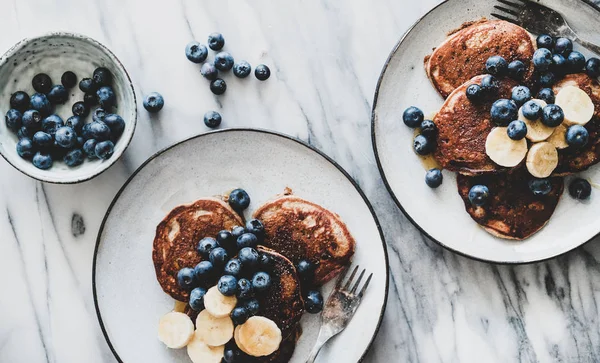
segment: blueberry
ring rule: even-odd
[[[323,308],[324,303],[323,298],[320,292],[316,290],[308,291],[305,297],[305,308],[308,313],[312,314],[316,314],[321,312]]]
[[[39,93],[34,93],[30,98],[30,103],[29,108],[32,109],[39,111],[42,116],[46,116],[47,115],[51,112],[52,108],[52,107],[45,94]]]
[[[424,119],[424,116],[423,111],[418,108],[414,106],[410,106],[403,112],[403,116],[402,116],[404,124],[407,126],[411,128],[415,128],[419,126]]]
[[[569,194],[574,198],[580,200],[584,200],[589,198],[591,194],[591,187],[590,183],[586,180],[581,178],[576,178],[570,183],[569,188]]]
[[[237,238],[246,232],[245,228],[240,226],[236,226],[234,227],[233,227],[231,232],[236,241],[237,241]]]
[[[31,130],[24,126],[22,126],[17,133],[17,137],[20,139],[25,138],[32,138],[33,134],[33,133]]]
[[[249,313],[251,317],[259,313],[260,307],[260,305],[257,299],[250,299],[243,303],[243,305]]]
[[[239,299],[245,299],[253,297],[254,292],[252,284],[248,279],[242,278],[238,280],[237,284],[237,288],[236,297]]]
[[[542,88],[538,93],[536,97],[536,98],[540,99],[544,101],[548,104],[554,104],[555,100],[555,96],[553,90],[550,88]]]
[[[552,36],[546,34],[542,34],[537,37],[536,41],[538,49],[539,48],[545,48],[549,50],[552,50],[554,45],[554,40]]]
[[[600,59],[596,58],[589,58],[586,63],[586,71],[589,76],[593,78],[597,78],[600,77]]]
[[[250,75],[251,71],[251,65],[247,61],[243,60],[234,65],[233,71],[234,75],[238,77],[239,78],[245,78]]]
[[[19,110],[20,112],[24,112],[28,109],[30,101],[30,99],[29,95],[25,92],[21,91],[16,91],[18,92],[13,93],[10,98],[10,106],[11,108]]]
[[[253,362],[252,358],[247,355],[235,346],[233,347],[226,347],[223,354],[223,361],[226,363],[236,363]]]
[[[564,119],[564,113],[561,107],[555,104],[549,104],[543,108],[543,114],[541,120],[544,125],[551,127],[556,127],[562,123]]]
[[[559,75],[563,75],[567,73],[567,60],[562,55],[558,54],[554,54],[552,58],[553,62],[550,68],[550,69],[554,74]]]
[[[220,246],[224,248],[229,251],[230,250],[234,250],[236,247],[236,240],[230,231],[225,230],[221,230],[216,236],[216,240]]]
[[[5,121],[7,128],[8,128],[13,131],[16,132],[22,127],[22,116],[23,116],[21,112],[15,109],[9,109],[6,114],[5,117]]]
[[[204,122],[207,127],[212,128],[216,128],[221,124],[222,118],[220,114],[218,112],[214,111],[209,111],[204,114]]]
[[[234,60],[232,56],[227,52],[219,52],[215,57],[214,62],[214,66],[220,71],[226,72],[227,71],[231,70],[234,64]]]
[[[69,89],[74,87],[76,85],[77,81],[77,77],[75,73],[71,71],[65,71],[61,77],[61,82],[64,87]]]
[[[549,71],[545,72],[541,72],[538,77],[538,84],[540,87],[547,88],[553,86],[556,81],[556,75],[552,72]]]
[[[485,75],[481,80],[480,85],[483,90],[485,96],[491,98],[497,95],[499,91],[500,87],[500,84],[497,78],[492,75]]]
[[[204,305],[204,295],[205,297],[207,290],[201,287],[195,287],[190,293],[189,304],[191,308],[195,311],[200,311],[204,310],[205,306]]]
[[[552,52],[545,48],[541,48],[536,50],[533,56],[533,63],[536,69],[540,71],[544,71],[549,69],[552,64]]]
[[[474,185],[470,190],[468,196],[470,203],[475,206],[478,207],[485,205],[489,197],[489,190],[487,186],[481,185]]]
[[[205,45],[203,45],[196,41],[192,41],[186,45],[185,52],[187,59],[194,63],[200,63],[206,60],[208,55],[208,51]]]
[[[426,172],[425,179],[426,184],[431,188],[437,188],[442,184],[443,180],[443,176],[440,170],[441,169],[433,168]]]
[[[86,140],[83,137],[79,136],[77,138],[76,147],[81,148],[82,148]]]
[[[301,281],[305,283],[312,284],[316,268],[317,266],[308,260],[300,260],[296,266],[296,270]]]
[[[246,222],[246,231],[255,235],[257,238],[262,239],[264,236],[265,231],[263,223],[260,220],[256,219],[252,219]]]
[[[214,79],[210,84],[210,89],[212,93],[216,95],[220,95],[224,94],[227,88],[227,86],[224,80],[219,78]]]
[[[484,92],[481,86],[477,84],[472,84],[467,87],[465,92],[467,97],[471,102],[476,103],[480,102],[484,97]]]
[[[112,107],[116,105],[116,96],[112,88],[108,86],[101,86],[96,92],[98,102],[100,106],[106,109],[110,109]],[[144,101],[144,107],[146,107],[146,103]]]
[[[40,73],[40,74],[35,75],[32,80],[32,85],[36,92],[47,94],[50,90],[53,84],[52,80],[51,79],[48,75],[44,73]]]
[[[62,85],[56,85],[51,88],[51,89],[47,95],[47,99],[54,105],[59,104],[63,104],[67,101],[68,97],[68,93],[66,88]]]
[[[211,237],[206,237],[204,238],[203,238],[199,241],[196,249],[199,254],[204,258],[209,258],[209,254],[211,250],[217,247],[219,247],[217,240]]]
[[[432,152],[435,148],[435,142],[433,141],[429,138],[423,135],[419,134],[414,138],[413,143],[413,147],[415,152],[420,155],[427,155]]]
[[[217,284],[217,287],[220,293],[225,296],[232,296],[236,294],[237,286],[237,280],[234,276],[228,275],[223,275],[219,280]]]
[[[194,272],[199,283],[203,285],[209,285],[209,284],[213,277],[215,272],[215,268],[213,264],[209,261],[201,261],[194,267]]]
[[[525,86],[515,86],[512,90],[511,98],[517,105],[518,106],[522,106],[525,102],[529,101],[532,97],[531,93],[529,88]]]
[[[257,238],[254,234],[250,233],[243,233],[237,240],[237,249],[241,249],[245,247],[250,247],[254,248],[256,247],[258,243],[258,239]]]
[[[568,72],[573,73],[578,73],[582,71],[585,67],[586,65],[586,60],[585,56],[581,53],[577,51],[573,51],[567,56],[566,63]]]
[[[235,210],[239,212],[244,210],[249,207],[250,202],[250,198],[247,192],[243,189],[237,188],[232,191],[229,195],[228,200],[230,206]]]
[[[28,159],[32,157],[34,157],[33,156],[35,152],[35,148],[33,143],[31,139],[27,138],[22,138],[17,142],[16,146],[16,150],[18,155],[22,158]]]
[[[496,55],[488,58],[485,65],[488,73],[494,75],[499,76],[503,76],[507,74],[508,70],[508,64],[506,60],[500,56]]]
[[[69,151],[68,151],[66,155],[64,156],[63,160],[67,166],[72,167],[77,166],[82,164],[84,160],[84,155],[82,150],[80,149],[74,149]]]
[[[249,318],[249,314],[247,310],[243,307],[236,307],[231,311],[230,316],[231,319],[235,325],[241,325],[245,323]],[[225,359],[225,354],[224,357]]]
[[[39,169],[46,170],[52,167],[53,163],[53,159],[52,158],[49,154],[38,151],[33,157],[32,162],[35,167]]]
[[[211,250],[209,254],[209,259],[211,263],[212,263],[214,267],[219,269],[223,268],[225,264],[229,258],[227,251],[224,248],[220,247],[216,247]]]
[[[209,48],[215,51],[222,49],[225,43],[224,36],[220,33],[211,33],[208,37],[208,42]]]
[[[568,55],[573,49],[573,45],[572,41],[566,38],[560,37],[555,40],[554,51],[554,53],[560,54],[564,56],[568,56]]]
[[[493,103],[490,113],[492,121],[497,124],[502,126],[506,126],[513,120],[517,119],[518,113],[518,106],[514,101],[506,99],[499,99]]]
[[[254,290],[258,293],[265,292],[271,285],[271,278],[269,274],[265,272],[261,271],[256,273],[255,273],[252,279],[252,285]]]
[[[53,136],[54,136],[56,132],[60,127],[64,126],[64,122],[58,115],[54,114],[52,114],[42,120],[41,126],[43,131]]]
[[[98,104],[98,102],[97,97],[95,93],[87,93],[85,94],[84,95],[83,102],[88,106],[94,106]]]
[[[52,135],[42,131],[38,131],[33,135],[33,139],[32,139],[35,146],[40,149],[47,149],[53,146],[54,145],[54,141]]]
[[[537,196],[543,196],[549,194],[552,189],[552,186],[550,180],[545,178],[541,179],[533,178],[535,179],[531,179],[528,183],[529,188],[534,195]]]
[[[65,125],[71,127],[77,134],[81,133],[84,123],[84,121],[78,116],[71,116],[66,120]]]
[[[522,80],[525,75],[527,68],[526,66],[522,61],[518,60],[514,60],[508,64],[508,76],[513,79],[518,81]]]
[[[161,94],[160,94],[156,92],[153,92],[149,94],[144,98],[143,105],[146,110],[151,113],[156,113],[160,111],[163,107],[164,105],[164,99]]]
[[[61,147],[69,149],[73,147],[76,143],[77,135],[75,131],[70,127],[66,126],[63,126],[56,129],[55,136],[55,140],[57,144]]]
[[[123,133],[125,128],[125,122],[122,117],[116,114],[107,114],[104,118],[104,123],[109,127],[111,135],[111,140],[118,140]]]
[[[584,146],[588,143],[589,138],[589,134],[588,130],[584,127],[580,125],[573,125],[568,128],[566,134],[566,141],[569,146],[576,148],[580,148]]]
[[[88,106],[84,102],[80,101],[75,103],[72,106],[72,111],[73,115],[85,118],[89,115],[90,110]]]
[[[254,249],[250,247],[246,247],[239,250],[238,257],[242,265],[243,269],[250,271],[257,267],[259,262],[259,256],[258,252]]]
[[[98,87],[91,78],[83,78],[79,83],[79,87],[82,92],[86,94],[93,94],[98,88]]]
[[[263,81],[267,80],[270,76],[271,72],[268,66],[267,66],[263,64],[259,64],[255,69],[255,76],[258,80]]]
[[[95,149],[97,142],[97,140],[93,139],[89,139],[84,142],[84,143],[82,148],[88,159],[92,160],[97,158],[95,153]]]
[[[436,136],[437,132],[437,128],[435,124],[432,120],[423,120],[425,121],[421,122],[420,127],[421,134],[429,138],[432,138]]]
[[[97,87],[108,86],[112,85],[112,73],[107,68],[103,67],[99,67],[94,70],[93,74],[92,79],[94,83]]]
[[[273,270],[275,263],[274,259],[266,253],[261,253],[259,259],[259,265],[260,269],[267,272],[271,272]]]
[[[212,81],[217,79],[218,75],[218,71],[212,63],[204,63],[202,66],[200,71],[203,77],[207,79]]]
[[[91,139],[95,139],[100,142],[101,141],[110,140],[110,129],[104,122],[98,121],[92,121],[92,122],[84,125],[82,129],[82,137],[86,140]]]
[[[178,271],[177,276],[177,283],[182,289],[189,290],[193,289],[197,283],[196,276],[193,268],[185,267]]]
[[[515,120],[510,122],[507,128],[507,133],[509,138],[513,140],[520,140],[522,139],[526,136],[527,132],[527,128],[526,123],[520,120]]]
[[[225,265],[224,270],[224,274],[233,275],[231,276],[239,277],[241,273],[241,270],[242,266],[240,260],[237,258],[231,258]]]
[[[114,151],[114,144],[111,140],[107,140],[105,141],[101,141],[97,143],[95,149],[95,153],[97,158],[105,160],[110,158],[113,155]]]
[[[95,121],[100,121],[104,122],[104,119],[106,115],[106,111],[103,108],[99,107],[94,110],[92,114],[92,120]]]

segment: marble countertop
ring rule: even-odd
[[[154,90],[163,94],[167,103],[161,113],[152,117],[140,107],[137,133],[123,158],[109,170],[90,182],[68,186],[44,184],[28,178],[0,160],[0,362],[25,362],[90,363],[115,361],[101,333],[94,308],[91,285],[92,259],[97,231],[107,207],[123,182],[149,155],[174,142],[208,130],[201,120],[205,111],[213,109],[223,113],[223,127],[260,127],[287,133],[307,141],[339,162],[359,183],[375,207],[387,239],[391,272],[387,311],[378,337],[364,362],[600,362],[600,306],[600,245],[597,241],[548,262],[522,266],[499,266],[473,261],[447,251],[423,237],[393,203],[379,176],[371,146],[370,113],[377,78],[390,50],[408,27],[438,1],[360,0],[246,1],[154,0],[4,0],[0,2],[0,50],[7,49],[21,38],[57,30],[84,33],[106,44],[121,59],[133,78],[138,97]],[[231,80],[226,95],[214,98],[195,66],[185,60],[184,47],[192,38],[203,42],[211,31],[222,31],[232,54],[253,64],[266,63],[272,68],[272,78],[266,82]]]

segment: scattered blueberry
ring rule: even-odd
[[[572,51],[567,57],[566,62],[567,66],[567,70],[571,73],[578,73],[582,71],[585,67],[586,65],[586,60],[585,56],[581,53],[577,51]]]
[[[212,128],[216,128],[221,124],[222,118],[220,114],[218,112],[214,111],[209,111],[204,114],[204,122],[207,127]]]
[[[27,138],[22,138],[17,142],[16,147],[17,154],[22,158],[26,158],[27,159],[32,158],[35,152],[35,148],[33,143],[31,139]]]
[[[249,205],[251,200],[247,192],[243,189],[237,188],[232,191],[229,195],[228,200],[229,205],[235,210],[239,212],[245,210]]]
[[[569,146],[576,148],[580,148],[584,146],[588,143],[589,137],[589,133],[586,128],[580,125],[573,125],[568,128],[566,134],[566,141]]]
[[[112,85],[112,73],[107,68],[103,67],[99,67],[94,70],[93,74],[92,79],[95,85],[99,87],[108,86]]]
[[[54,141],[52,135],[42,131],[37,131],[34,135],[32,140],[35,146],[40,149],[48,149],[54,145]]]
[[[518,60],[514,60],[508,64],[508,76],[513,79],[518,81],[522,80],[525,75],[527,68],[525,64],[522,61]]]
[[[28,109],[30,101],[30,99],[29,95],[25,92],[21,91],[16,91],[18,92],[13,93],[10,98],[10,107],[14,109],[21,111],[19,112],[24,112]]]
[[[431,140],[427,137],[423,135],[419,134],[414,138],[413,143],[413,148],[416,153],[420,155],[427,155],[432,152],[435,148],[435,142]]]
[[[51,88],[51,89],[47,95],[47,99],[54,105],[59,104],[63,104],[67,101],[68,97],[68,93],[66,88],[62,85],[56,85]]]
[[[213,264],[209,261],[200,261],[194,268],[194,272],[197,278],[200,283],[205,283],[210,280],[213,276],[215,271],[215,268]]]
[[[255,69],[255,76],[258,80],[263,81],[267,80],[270,76],[271,73],[269,67],[263,64],[259,64]]]
[[[227,71],[231,70],[234,64],[234,60],[232,56],[227,52],[220,52],[216,54],[214,61],[214,66],[220,71],[226,72]]]
[[[40,74],[35,75],[32,80],[32,85],[36,92],[47,94],[50,90],[53,84],[52,80],[51,79],[48,75],[44,73],[40,73]]]
[[[92,122],[84,125],[82,129],[82,137],[86,140],[91,139],[95,139],[100,142],[101,141],[110,140],[110,129],[104,122],[98,121],[92,121]]]
[[[545,48],[549,50],[552,50],[554,45],[554,40],[552,36],[546,34],[542,34],[537,37],[536,41],[538,49],[539,48]]]
[[[255,273],[252,279],[252,285],[255,291],[259,293],[266,291],[271,285],[271,279],[270,275],[265,272],[260,271],[260,272]]]
[[[573,49],[573,45],[572,41],[566,38],[560,37],[555,40],[554,51],[554,53],[560,54],[564,56],[568,56],[568,55]]]
[[[322,296],[320,292],[316,290],[312,290],[307,293],[305,297],[305,308],[308,313],[312,314],[316,314],[321,312],[323,308],[324,301]]]
[[[64,122],[58,115],[54,114],[52,114],[42,120],[41,126],[43,131],[53,136],[54,136],[56,132],[60,127],[64,126]]]
[[[260,305],[257,299],[248,299],[243,305],[247,310],[251,316],[253,316],[259,313],[260,307]]]
[[[194,272],[194,269],[186,267],[178,271],[177,276],[177,280],[178,284],[181,288],[186,290],[190,290],[195,287],[196,283],[197,283],[196,278],[196,276]]]
[[[96,91],[98,87],[91,78],[83,78],[79,83],[79,87],[82,92],[86,94],[92,93],[92,95]]]
[[[30,103],[29,108],[32,109],[36,110],[40,112],[42,116],[45,116],[51,113],[52,107],[45,94],[39,93],[34,93],[30,98]]]
[[[564,119],[564,113],[561,107],[555,104],[549,104],[543,108],[543,114],[541,120],[544,125],[551,127],[556,127],[562,123]]]
[[[232,296],[236,294],[237,286],[237,280],[234,276],[228,275],[223,275],[219,280],[217,284],[217,287],[220,293],[225,296]]]
[[[203,64],[200,71],[203,77],[204,77],[209,80],[213,81],[217,79],[218,75],[218,71],[212,63],[206,63]]]
[[[254,248],[256,247],[258,243],[258,239],[257,238],[254,234],[250,233],[243,233],[237,240],[237,249],[241,249],[245,247],[250,247]]]
[[[510,139],[515,140],[520,140],[524,138],[526,136],[527,132],[527,128],[526,123],[520,120],[515,120],[510,122],[507,128],[507,134]]]
[[[589,58],[586,63],[586,71],[589,76],[593,78],[597,78],[600,77],[600,59],[596,58]]]
[[[550,68],[550,69],[554,74],[559,75],[563,75],[567,73],[567,61],[564,56],[563,56],[559,54],[554,54],[552,58],[553,62]]]
[[[470,102],[477,103],[479,102],[483,99],[484,95],[484,93],[483,89],[480,85],[476,84],[472,84],[467,87],[466,91],[466,95]]]
[[[518,105],[516,106],[522,106],[525,102],[529,101],[532,97],[530,90],[528,87],[520,85],[520,86],[513,87],[511,97],[513,101]]]
[[[204,310],[205,306],[204,305],[204,297],[207,291],[204,288],[200,287],[195,287],[190,293],[189,304],[191,308],[195,311],[200,311]]]
[[[426,184],[431,188],[436,188],[440,186],[442,184],[443,180],[443,176],[440,170],[441,169],[433,168],[426,172],[425,179]]]
[[[517,119],[518,113],[518,106],[514,101],[506,99],[499,99],[493,103],[490,113],[492,121],[496,124],[506,126],[513,120]]]
[[[538,81],[539,86],[543,88],[547,88],[553,86],[556,81],[556,76],[553,72],[549,71],[545,71],[547,72],[542,72],[539,74]]]
[[[242,60],[234,65],[233,71],[234,75],[238,77],[239,78],[245,78],[250,75],[251,71],[251,64],[246,61]]]
[[[17,137],[20,139],[25,138],[32,138],[33,134],[33,132],[25,126],[22,126],[17,133]]]
[[[245,323],[249,318],[249,314],[247,310],[243,307],[235,307],[230,314],[231,319],[235,325],[241,325]],[[224,353],[224,357],[225,359],[225,355]],[[231,359],[229,360],[233,362]]]
[[[125,127],[125,122],[122,117],[116,114],[107,114],[104,118],[104,123],[109,127],[111,134],[111,140],[117,140],[123,134]]]
[[[581,178],[576,178],[570,183],[569,188],[569,194],[574,198],[580,200],[584,200],[589,198],[591,194],[591,187],[590,183],[586,180]]]
[[[197,251],[202,257],[207,259],[209,258],[209,254],[211,250],[217,247],[219,247],[217,240],[211,237],[205,237],[200,240],[197,247]]]
[[[77,166],[82,164],[84,160],[84,155],[82,150],[80,149],[74,149],[69,151],[68,151],[66,155],[63,158],[63,160],[67,166],[72,167]]]
[[[164,105],[164,100],[161,94],[160,94],[156,92],[152,92],[146,96],[143,102],[143,105],[146,110],[151,113],[156,113],[160,111],[163,107]]]
[[[200,63],[206,60],[208,55],[208,51],[205,45],[203,45],[196,41],[192,41],[186,45],[185,52],[186,56],[191,62],[196,63]]]
[[[432,138],[436,136],[437,132],[437,128],[435,124],[432,120],[423,120],[420,125],[420,130],[421,134],[429,138]]]
[[[403,113],[403,117],[402,115],[403,121],[407,127],[415,128],[419,126],[424,119],[424,116],[423,111],[418,108],[414,106],[409,106]]]
[[[65,125],[71,127],[77,134],[81,133],[84,123],[84,121],[78,116],[71,116],[66,120]]]
[[[242,265],[242,268],[246,270],[252,270],[258,265],[260,256],[256,250],[250,247],[246,247],[239,250],[238,257]]]
[[[76,143],[77,139],[77,135],[75,131],[70,127],[66,126],[63,126],[56,129],[55,136],[55,140],[57,144],[61,147],[69,149],[73,147]]]
[[[263,223],[260,220],[256,219],[251,219],[246,222],[246,231],[256,236],[257,238],[262,239],[264,236],[265,231]]]
[[[224,274],[233,275],[231,276],[239,277],[241,273],[242,267],[240,260],[237,258],[231,258],[225,265],[224,270]]]
[[[239,299],[245,299],[253,297],[253,293],[254,293],[252,284],[249,280],[245,278],[242,278],[238,280],[237,284],[237,288],[236,297]]]
[[[209,48],[215,51],[222,49],[225,43],[224,36],[220,33],[211,33],[208,38],[208,42]]]
[[[77,77],[75,73],[71,71],[65,71],[61,77],[61,82],[64,87],[68,89],[73,88],[77,83]]]
[[[21,112],[15,109],[9,109],[6,114],[5,117],[5,121],[7,128],[8,128],[13,131],[16,132],[22,127],[22,116],[23,116]]]
[[[219,269],[223,268],[225,264],[229,258],[227,251],[223,248],[221,247],[216,247],[211,250],[209,254],[209,259],[215,268]]]
[[[506,60],[502,57],[498,55],[496,55],[488,58],[485,65],[488,73],[494,75],[499,76],[503,76],[507,74],[508,70],[508,64]]]
[[[114,151],[114,143],[109,140],[105,140],[107,141],[102,141],[97,143],[95,149],[95,153],[97,158],[105,160],[110,158],[113,155]]]
[[[49,154],[38,151],[33,157],[32,161],[33,165],[39,169],[46,170],[53,166],[53,160],[52,158]]]
[[[498,93],[500,88],[500,84],[497,78],[492,75],[485,75],[482,79],[480,85],[483,90],[485,96],[491,98],[497,95]]]
[[[72,111],[73,115],[82,117],[84,118],[88,116],[90,111],[89,107],[84,102],[80,101],[75,103],[72,106]]]
[[[210,85],[210,89],[212,93],[216,95],[220,95],[224,94],[227,88],[226,82],[223,79],[217,78],[215,80],[211,81]]]
[[[474,185],[470,190],[468,196],[470,203],[475,206],[478,207],[485,205],[489,197],[489,190],[487,186],[481,185]]]
[[[112,88],[108,86],[102,86],[96,91],[97,99],[99,104],[102,108],[109,109],[116,105],[116,96]],[[144,102],[144,107],[146,107],[146,102]]]
[[[554,104],[555,100],[555,96],[553,90],[550,88],[542,88],[538,93],[536,97],[544,101],[548,104]]]
[[[238,237],[247,232],[246,231],[245,228],[240,226],[237,226],[233,227],[231,232],[236,241]]]
[[[530,189],[532,193],[536,196],[543,196],[549,194],[552,189],[552,187],[551,183],[548,178],[547,180],[546,178],[542,179],[534,178],[528,182],[529,189]]]
[[[545,48],[541,48],[536,50],[533,56],[533,63],[536,69],[540,71],[544,71],[549,69],[552,64],[552,52]]]
[[[97,142],[97,140],[93,139],[89,139],[84,142],[83,146],[83,150],[86,155],[88,159],[92,160],[97,158],[95,153],[95,149]]]

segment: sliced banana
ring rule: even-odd
[[[554,129],[554,131],[547,140],[547,141],[553,145],[558,149],[563,149],[568,147],[569,146],[566,141],[566,136],[567,126],[563,123]]]
[[[186,346],[194,334],[194,326],[192,320],[187,315],[180,312],[171,311],[160,318],[158,328],[158,339],[162,342],[169,348],[178,349]]]
[[[240,325],[236,327],[234,333],[234,339],[236,343],[236,344],[241,351],[247,354],[249,354],[241,342],[240,338],[239,337],[239,332],[241,328],[241,325]]]
[[[193,363],[221,363],[224,353],[224,345],[213,347],[206,344],[198,334],[194,334],[193,339],[189,343],[187,347],[187,352],[189,357]]]
[[[247,354],[257,357],[265,356],[269,355],[278,350],[282,339],[282,334],[275,322],[267,318],[259,316],[254,316],[241,326],[238,333],[238,340],[235,340],[243,347]]]
[[[175,300],[173,311],[177,312],[181,312],[184,313],[186,308],[187,304],[186,302],[182,302],[177,300]]]
[[[559,91],[555,99],[555,103],[562,108],[565,117],[565,121],[569,124],[585,125],[591,120],[594,114],[594,106],[593,102],[586,92],[575,86],[566,86]]]
[[[532,145],[527,155],[526,164],[528,170],[531,175],[537,178],[546,178],[554,171],[558,164],[558,153],[554,145],[549,142],[543,142]]]
[[[233,337],[234,329],[234,324],[229,316],[218,318],[213,316],[206,309],[200,312],[196,320],[196,335],[208,345],[216,347],[225,344]]]
[[[216,286],[214,286],[208,290],[204,297],[205,309],[213,316],[218,318],[223,317],[227,317],[235,307],[237,303],[237,298],[234,296],[225,296],[221,294]]]
[[[507,127],[497,127],[492,129],[487,137],[485,146],[486,148],[486,153],[492,161],[501,166],[509,167],[513,167],[519,164],[525,157],[527,153],[527,142],[525,138],[518,140],[513,140],[508,137],[507,132]]]
[[[546,126],[542,123],[540,119],[536,120],[530,120],[525,117],[522,112],[522,106],[518,112],[518,119],[526,123],[527,129],[527,133],[526,138],[534,142],[538,142],[546,140],[553,132],[554,128]],[[535,102],[543,109],[547,104],[545,101],[538,99],[531,100]]]

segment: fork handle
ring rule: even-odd
[[[306,363],[314,363],[315,360],[321,349],[325,344],[331,337],[329,334],[323,334],[322,330],[321,329],[318,336],[314,346],[306,361]]]
[[[597,45],[582,39],[576,36],[574,40],[584,47],[592,51],[598,55],[600,56],[600,46]]]

